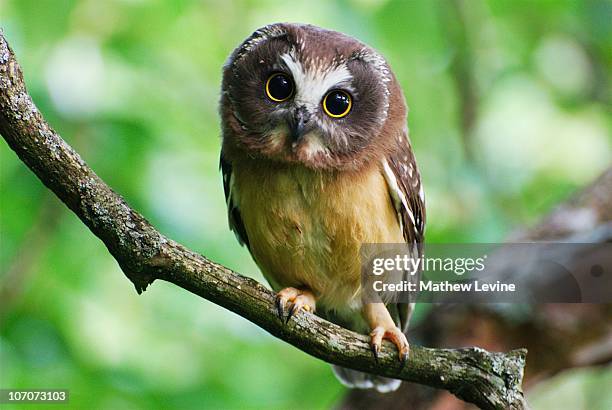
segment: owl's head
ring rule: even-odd
[[[257,30],[233,52],[224,68],[221,103],[221,112],[223,121],[224,149],[228,151],[241,150],[252,157],[301,164],[313,169],[356,169],[383,154],[405,127],[406,109],[402,93],[389,67],[383,57],[373,49],[349,36],[309,25],[293,24],[273,24]]]

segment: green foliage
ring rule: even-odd
[[[387,57],[405,91],[411,109],[409,123],[428,198],[427,238],[430,242],[500,241],[513,229],[532,222],[604,169],[611,161],[610,78],[612,56],[609,1],[473,1],[458,9],[455,2],[355,0],[293,2],[251,1],[192,1],[0,0],[1,24],[23,67],[30,92],[47,119],[79,151],[96,172],[166,234],[217,261],[262,280],[246,250],[239,247],[226,225],[225,208],[217,162],[219,146],[218,94],[222,64],[235,46],[259,26],[276,21],[308,22],[352,34],[378,49]],[[1,228],[0,387],[69,387],[74,408],[327,408],[344,393],[328,366],[276,340],[255,326],[212,304],[164,283],[156,283],[139,298],[101,243],[52,197],[3,142],[0,146]],[[476,111],[475,121],[466,125],[461,116],[467,105]],[[473,97],[462,94],[464,84],[472,86]],[[467,74],[460,74],[456,65],[467,66]],[[420,307],[416,319],[423,316],[426,307]]]

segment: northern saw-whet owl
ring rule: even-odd
[[[396,345],[402,362],[408,359],[409,347],[405,333],[415,303],[366,303],[362,300],[360,250],[362,243],[406,243],[422,250],[425,219],[424,196],[419,173],[408,137],[406,104],[401,88],[385,59],[373,49],[349,36],[309,25],[295,24],[272,24],[257,30],[232,53],[224,67],[220,108],[222,120],[222,147],[220,163],[226,196],[230,227],[248,250],[277,295],[278,314],[286,323],[300,310],[312,312],[352,330],[370,334],[372,350],[376,356],[385,338]],[[375,388],[381,392],[395,390],[401,381],[334,366],[334,373],[348,387]]]

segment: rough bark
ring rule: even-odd
[[[407,366],[401,368],[394,348],[386,343],[377,363],[373,358],[366,336],[349,331],[309,313],[300,313],[287,325],[283,324],[275,313],[273,293],[254,280],[240,275],[186,248],[161,234],[142,216],[130,207],[123,198],[106,185],[69,145],[49,126],[26,91],[21,70],[2,33],[0,33],[0,132],[8,144],[45,185],[59,197],[104,244],[140,293],[156,279],[168,281],[230,310],[263,328],[275,336],[322,360],[355,369],[423,384],[450,391],[462,399],[474,403],[483,409],[523,409],[525,405],[521,388],[526,351],[520,348],[507,353],[492,353],[479,348],[451,349],[434,349],[413,346]]]

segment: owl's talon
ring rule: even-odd
[[[379,349],[380,349],[379,345],[373,344],[372,343],[371,348],[375,361],[378,365],[379,361]]]
[[[284,313],[284,307],[285,303],[280,296],[281,295],[277,295],[276,300],[275,298],[275,303],[277,311],[277,313],[281,322],[283,321]]]
[[[295,311],[296,311],[295,304],[292,304],[287,315],[285,322],[285,324],[288,324]]]
[[[301,310],[311,312],[315,312],[315,298],[311,291],[305,290],[301,290],[289,287],[282,290],[277,294],[276,305],[280,320],[288,324],[290,319]],[[284,318],[284,313],[286,308],[289,303],[291,304],[286,318]]]
[[[409,353],[409,346],[407,346],[405,351],[404,352],[400,352],[400,370],[402,370],[405,366],[408,361]]]
[[[402,368],[405,366],[409,356],[409,345],[405,334],[398,328],[394,326],[389,328],[386,328],[382,326],[378,326],[370,332],[371,344],[376,360],[378,361],[378,355],[381,349],[382,341],[386,339],[392,342],[397,347],[399,358]]]

